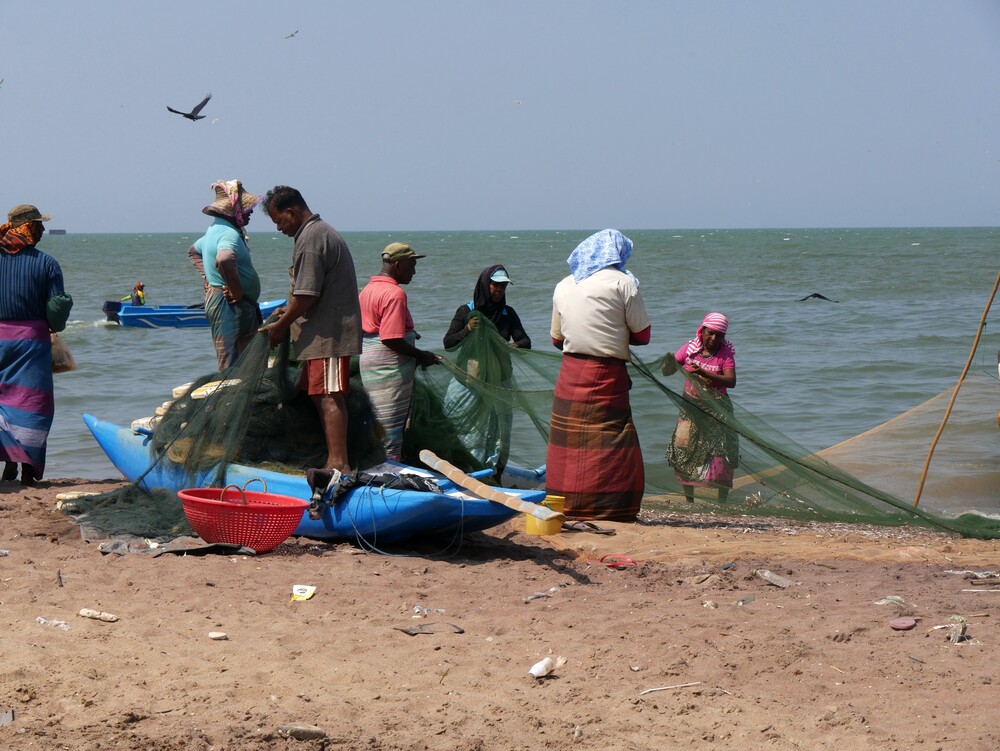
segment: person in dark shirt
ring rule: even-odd
[[[501,342],[506,342],[512,349],[531,349],[531,342],[516,312],[506,302],[505,292],[511,280],[503,265],[491,265],[481,273],[474,289],[472,300],[458,308],[443,342],[447,350],[459,350],[458,365],[467,372],[468,378],[453,379],[447,388],[443,407],[464,447],[479,465],[493,469],[497,480],[501,479],[508,458],[513,414],[512,405],[500,399],[482,397],[479,388],[495,393],[496,388],[510,388],[513,372],[511,352]],[[498,341],[488,328],[494,328],[502,341]]]
[[[55,259],[35,247],[45,231],[44,222],[52,218],[42,214],[34,205],[22,204],[8,212],[8,222],[0,226],[0,459],[5,462],[1,480],[14,481],[20,463],[22,485],[33,485],[42,478],[45,466],[47,437],[53,421],[54,407],[52,347],[50,333],[64,330],[73,300],[65,293],[62,270]]]
[[[141,281],[136,283],[128,299],[129,299],[130,304],[137,306],[141,306],[145,304],[144,283]]]
[[[475,329],[479,322],[479,318],[470,314],[476,310],[493,323],[501,337],[515,348],[531,349],[531,341],[526,333],[516,312],[506,303],[505,292],[511,281],[507,271],[502,265],[497,264],[488,267],[481,273],[475,287],[472,300],[458,308],[443,341],[445,348],[450,350],[455,348]]]

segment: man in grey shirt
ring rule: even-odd
[[[280,232],[294,239],[289,302],[277,321],[262,328],[268,335],[270,346],[277,347],[290,332],[294,356],[303,363],[303,386],[317,407],[324,428],[328,452],[326,467],[350,475],[347,445],[348,416],[345,398],[350,384],[349,364],[351,356],[361,352],[360,308],[354,263],[347,244],[335,229],[311,211],[298,190],[287,186],[277,186],[268,191],[261,204]]]

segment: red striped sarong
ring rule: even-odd
[[[629,400],[630,380],[625,362],[615,358],[601,358],[565,353],[555,388],[546,465],[546,491],[551,494],[565,496],[565,516],[575,519],[603,519],[617,521],[633,521],[639,512],[644,486],[644,469],[640,445],[632,419]]]

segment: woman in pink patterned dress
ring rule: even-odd
[[[715,413],[723,419],[734,412],[727,390],[736,386],[735,349],[726,338],[728,319],[720,313],[712,312],[705,317],[694,338],[682,346],[673,357],[688,375],[684,389],[685,402],[681,407],[677,423],[667,453],[667,458],[689,502],[694,500],[694,486],[718,488],[718,501],[726,501],[733,484],[733,475],[739,459],[738,435],[721,420],[712,417]]]

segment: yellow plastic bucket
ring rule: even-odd
[[[532,535],[551,535],[560,533],[562,525],[562,519],[548,520],[541,520],[529,514],[526,517],[526,533]],[[565,499],[563,496],[551,495],[547,495],[542,504],[553,511],[561,513],[564,511]]]

